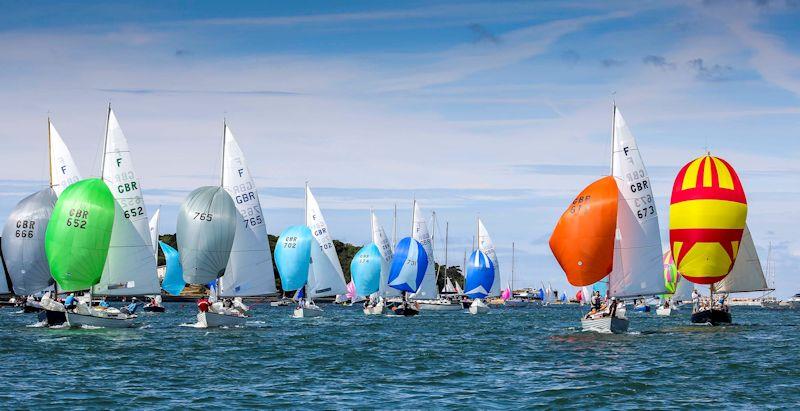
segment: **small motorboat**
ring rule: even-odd
[[[515,298],[512,298],[505,300],[505,305],[506,307],[517,308],[521,308],[526,307],[529,305],[528,301],[521,298]]]

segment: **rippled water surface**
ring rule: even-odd
[[[688,326],[688,310],[668,318],[632,313],[630,332],[624,335],[600,335],[578,331],[579,307],[497,309],[484,316],[472,316],[464,312],[428,313],[412,318],[367,317],[357,308],[326,306],[323,319],[290,319],[290,309],[257,305],[252,320],[243,328],[207,330],[179,325],[194,320],[194,305],[172,303],[164,314],[145,314],[143,328],[126,330],[34,328],[35,315],[17,313],[15,309],[0,308],[0,402],[3,408],[207,408],[211,407],[354,408],[528,408],[541,406],[578,408],[757,407],[797,407],[800,403],[800,311],[774,311],[734,307],[734,327]]]

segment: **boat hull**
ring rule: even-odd
[[[415,301],[418,305],[420,311],[456,311],[464,309],[461,303],[453,302],[448,300],[447,302],[443,301],[435,300],[432,301],[420,300]]]
[[[656,313],[659,316],[670,316],[672,312],[672,308],[668,308],[661,307],[657,308]]]
[[[364,308],[363,311],[365,315],[380,315],[384,314],[385,310],[385,305],[383,302],[379,302],[374,306],[369,306]]]
[[[595,319],[591,319],[583,318],[581,321],[583,331],[586,331],[602,333],[613,333],[615,334],[624,333],[628,331],[630,320],[624,318],[608,316]]]
[[[244,326],[246,322],[247,317],[235,315],[228,315],[211,312],[199,312],[197,315],[197,323],[202,328],[214,328],[223,327]]]
[[[527,307],[528,305],[528,301],[522,300],[518,300],[510,299],[505,301],[505,305],[506,307],[519,308]]]
[[[732,320],[730,312],[717,309],[705,309],[692,314],[691,318],[691,322],[697,324],[703,324],[718,325],[731,324]]]
[[[323,315],[322,309],[318,307],[296,307],[293,312],[293,318],[310,318],[319,317]]]
[[[145,306],[141,309],[145,312],[150,312],[161,313],[165,312],[165,307],[161,306]]]
[[[635,312],[650,312],[651,310],[650,306],[648,305],[645,305],[641,306],[635,306],[634,309]]]
[[[484,303],[480,300],[479,299],[475,299],[472,303],[469,308],[469,313],[473,315],[482,314],[488,313],[490,309],[489,306]]]
[[[136,317],[122,318],[104,317],[68,312],[66,315],[66,319],[71,327],[80,327],[85,326],[107,328],[129,328],[137,326]]]
[[[67,322],[66,315],[65,311],[59,311],[43,309],[43,310],[39,312],[39,321],[46,321],[46,326],[57,326],[65,324]]]

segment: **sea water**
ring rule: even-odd
[[[579,330],[580,309],[576,306],[494,309],[489,314],[474,316],[464,312],[425,312],[414,318],[364,316],[360,308],[323,305],[325,317],[310,319],[291,319],[291,307],[274,308],[259,303],[245,328],[203,329],[192,327],[197,312],[193,304],[169,303],[165,314],[142,314],[143,327],[132,329],[53,329],[34,327],[37,315],[19,313],[16,309],[0,308],[0,403],[4,409],[35,408],[60,409],[289,408],[376,408],[387,409],[476,408],[600,408],[617,409],[765,407],[800,407],[800,311],[771,311],[755,308],[733,307],[734,327],[689,326],[689,309],[669,317],[629,312],[631,327],[623,336],[586,333]]]

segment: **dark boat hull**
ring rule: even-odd
[[[39,321],[46,321],[47,326],[54,326],[61,325],[66,323],[66,312],[60,311],[42,310],[39,314]]]
[[[145,306],[142,308],[144,312],[152,312],[161,313],[165,312],[165,308],[162,306]]]
[[[44,310],[40,307],[37,307],[25,304],[24,306],[23,304],[23,312],[26,313],[37,313],[42,311]]]
[[[731,324],[732,318],[729,312],[717,309],[705,309],[692,314],[691,318],[691,322],[697,324],[709,324],[714,325]]]

